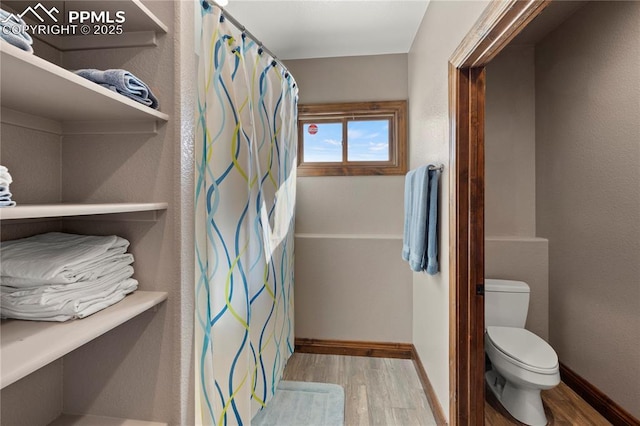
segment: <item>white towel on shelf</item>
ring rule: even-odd
[[[137,279],[127,278],[116,284],[105,285],[103,289],[95,288],[87,289],[62,296],[49,298],[43,303],[26,303],[24,299],[19,304],[3,291],[1,300],[0,311],[3,318],[9,318],[26,320],[57,321],[61,322],[76,318],[84,318],[116,303],[123,299],[126,295],[136,290],[138,285]]]
[[[3,242],[0,248],[0,267],[3,286],[5,277],[21,278],[23,283],[41,283],[51,284],[76,282],[101,259],[113,255],[125,253],[130,243],[125,239],[117,236],[89,236],[52,232],[22,239]]]
[[[58,282],[45,281],[28,278],[5,276],[0,277],[0,282],[2,286],[20,288],[50,285],[62,285],[85,281],[89,281],[96,280],[115,271],[125,268],[134,262],[134,258],[132,254],[128,253],[116,253],[122,249],[118,248],[118,250],[112,249],[106,253],[113,253],[92,262],[86,262],[84,267],[81,269],[74,268],[74,271],[70,271],[62,277],[58,276],[55,278]],[[61,282],[64,278],[67,281]]]
[[[0,185],[5,186],[7,186],[7,190],[8,190],[8,186],[13,182],[12,177],[6,167],[0,165]]]
[[[91,291],[101,291],[106,288],[115,286],[122,281],[132,277],[134,270],[130,265],[113,272],[95,280],[78,282],[69,284],[58,284],[18,288],[4,286],[0,286],[0,295],[3,303],[7,303],[12,305],[29,304],[40,304],[44,305],[52,303],[57,303],[56,301],[64,298],[71,294],[77,294],[81,296],[85,294],[90,294]]]

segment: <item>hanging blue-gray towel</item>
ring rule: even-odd
[[[429,170],[429,194],[428,217],[427,248],[427,254],[426,258],[427,262],[426,267],[426,272],[430,275],[434,275],[439,272],[438,255],[438,205],[439,183],[439,179],[441,172],[440,168],[435,170]]]
[[[413,179],[416,170],[413,170],[408,172],[405,178],[404,201],[404,223],[403,238],[402,259],[409,262],[410,251],[411,253],[410,242],[411,222],[413,206],[412,201],[413,189],[412,191]]]
[[[109,69],[104,71],[95,69],[81,69],[74,72],[78,75],[100,85],[125,96],[133,100],[155,109],[159,109],[159,104],[157,99],[147,84],[128,71],[120,69]]]
[[[405,181],[405,210],[403,240],[402,258],[409,262],[410,269],[416,272],[425,271],[431,275],[435,274],[439,271],[438,260],[437,234],[438,226],[438,192],[440,169],[429,170],[429,166],[423,166],[407,174]]]
[[[424,258],[426,254],[427,231],[428,183],[429,176],[427,166],[423,166],[407,174],[406,183],[405,187],[408,188],[408,200],[404,204],[409,208],[405,212],[406,217],[405,222],[408,227],[404,233],[405,237],[403,244],[403,256],[409,263],[410,269],[416,272],[424,271]]]
[[[33,40],[29,34],[25,31],[26,25],[24,21],[16,15],[0,9],[0,37],[9,43],[29,53],[33,53],[33,47],[32,49]]]

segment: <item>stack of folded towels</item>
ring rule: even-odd
[[[134,260],[130,253],[126,253],[129,243],[126,239],[116,236],[88,236],[54,232],[17,240],[3,242],[0,248],[0,315],[4,318],[49,321],[64,321],[76,318],[83,318],[114,304],[136,289],[139,282],[132,278],[134,271],[131,265]]]
[[[159,104],[157,99],[147,84],[128,71],[121,69],[109,69],[104,71],[95,69],[81,69],[74,72],[82,77],[138,102],[155,109],[159,109]]]
[[[17,204],[11,199],[12,195],[10,191],[10,185],[13,181],[11,176],[8,170],[5,166],[0,166],[0,207],[13,207]]]
[[[4,10],[0,9],[0,37],[9,43],[21,49],[30,53],[34,53],[32,48],[33,40],[30,35],[26,31],[26,23],[20,17],[15,14],[10,13]]]

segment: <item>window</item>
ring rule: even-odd
[[[390,102],[371,102],[311,105],[300,105],[298,111],[298,176],[341,176],[364,175],[398,175],[405,174],[407,165],[406,116],[406,101],[392,101]]]

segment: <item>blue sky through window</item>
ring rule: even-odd
[[[304,124],[303,128],[304,146],[304,162],[342,162],[342,123],[316,123],[317,129],[317,133],[312,135],[309,131],[310,124]]]
[[[348,122],[348,147],[347,161],[389,161],[389,124],[388,120],[377,120],[375,121],[352,121]]]
[[[370,121],[350,121],[347,126],[348,134],[348,161],[352,162],[365,161],[389,161],[389,120],[372,120]],[[304,162],[342,162],[342,123],[315,123],[318,132],[312,135],[309,131],[310,123],[303,124]]]

